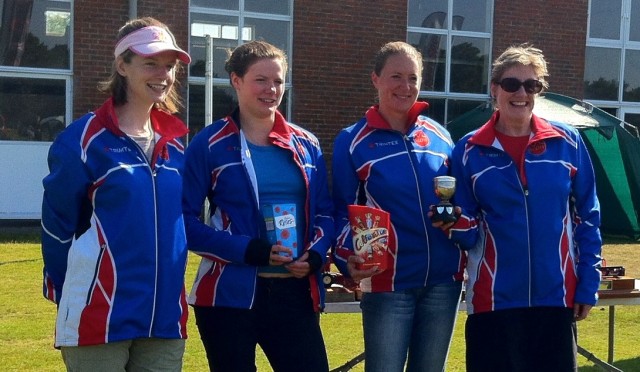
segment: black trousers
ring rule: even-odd
[[[240,309],[220,307],[194,307],[196,321],[207,356],[210,370],[217,372],[256,372],[255,359],[256,345],[260,345],[275,372],[328,372],[328,363],[325,347],[319,323],[318,313],[314,312],[310,292],[308,278],[299,279],[293,278],[257,278],[257,292],[253,309]]]
[[[465,326],[467,372],[529,372],[550,371],[559,372],[577,371],[577,331],[572,309],[557,307],[535,307],[501,310],[469,315]]]

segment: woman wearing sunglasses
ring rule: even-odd
[[[601,245],[599,204],[596,196],[594,172],[587,150],[577,130],[565,124],[547,121],[533,114],[536,97],[547,85],[547,66],[541,50],[526,44],[509,48],[496,59],[493,65],[490,90],[496,110],[488,122],[459,141],[452,154],[452,173],[459,182],[454,198],[462,213],[455,225],[447,230],[451,238],[468,252],[467,310],[469,315],[466,324],[467,371],[572,371],[576,369],[576,321],[585,319],[597,299]]]

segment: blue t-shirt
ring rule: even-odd
[[[305,220],[305,209],[306,189],[304,180],[299,167],[295,164],[291,152],[287,150],[274,145],[260,146],[247,142],[256,176],[260,205],[261,209],[273,205],[290,203],[296,205],[296,228],[298,252],[304,250]],[[276,267],[261,267],[259,272],[288,272],[282,266]],[[266,237],[266,226],[263,231]]]

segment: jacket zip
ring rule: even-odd
[[[158,242],[158,219],[157,202],[156,179],[157,168],[155,166],[155,159],[148,159],[145,153],[138,143],[127,135],[125,135],[128,141],[132,142],[138,150],[143,159],[145,159],[145,163],[151,175],[151,180],[153,200],[154,222],[154,239],[155,267],[154,286],[153,297],[152,312],[149,327],[149,337],[152,337],[153,331],[153,325],[155,321],[158,284],[158,267],[159,259],[158,255],[159,251]],[[155,151],[155,147],[158,142],[154,140],[154,148],[152,151],[152,158]],[[152,136],[155,136],[155,132],[153,132]]]
[[[412,155],[411,151],[413,148],[410,138],[405,134],[401,134],[405,148],[407,152],[407,156],[412,169],[415,181],[419,207],[422,220],[423,228],[424,235],[427,242],[427,268],[424,283],[425,287],[427,285],[430,270],[431,256],[429,236],[427,232],[427,224],[423,207],[423,198],[421,194],[421,189],[419,179],[416,171],[416,167]]]

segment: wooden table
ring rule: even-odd
[[[579,353],[608,371],[622,371],[612,365],[614,357],[615,339],[615,306],[636,305],[640,305],[640,290],[637,289],[638,285],[636,283],[636,288],[632,290],[605,290],[599,291],[599,300],[595,307],[608,306],[609,310],[608,329],[608,349],[607,362],[602,361],[586,350],[580,347],[579,348]]]

